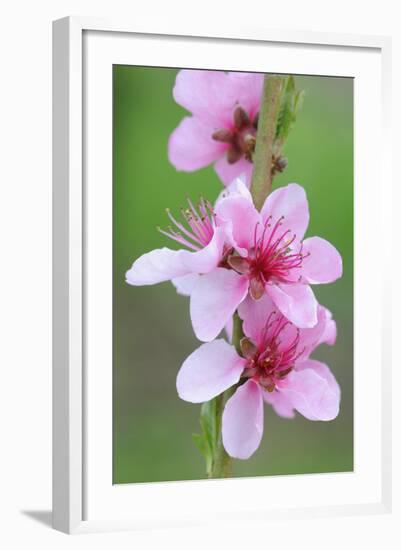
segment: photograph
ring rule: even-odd
[[[182,2],[41,1],[8,3],[5,8],[2,121],[4,132],[3,264],[3,411],[2,549],[85,549],[108,550],[114,543],[119,549],[238,550],[263,543],[284,550],[342,549],[355,539],[365,548],[399,549],[401,514],[398,468],[401,452],[397,390],[401,369],[392,365],[397,338],[397,209],[401,187],[393,169],[398,158],[401,45],[398,12],[388,2],[369,9],[362,2],[337,4],[329,13],[323,2],[286,0],[245,5],[212,1],[184,8]]]
[[[113,71],[113,484],[124,484],[224,478],[353,472],[354,466],[354,278],[354,83],[353,78],[123,65],[114,64]]]

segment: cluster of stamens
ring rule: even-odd
[[[272,218],[270,215],[264,225],[262,233],[260,236],[260,224],[255,225],[253,248],[251,249],[247,258],[243,258],[234,254],[228,258],[228,264],[239,273],[248,275],[250,282],[250,293],[254,299],[259,299],[264,293],[266,284],[270,282],[279,283],[290,283],[299,282],[301,277],[299,276],[294,277],[293,269],[299,269],[302,265],[302,260],[310,254],[302,254],[302,243],[298,251],[292,249],[291,247],[296,239],[296,235],[289,229],[280,232],[280,228],[283,224],[284,216],[280,217],[272,227]]]
[[[187,226],[175,219],[168,208],[166,210],[167,214],[173,225],[169,226],[166,231],[158,227],[158,230],[163,234],[192,250],[198,251],[208,245],[212,238],[214,233],[215,224],[214,219],[215,216],[212,205],[206,200],[201,197],[197,210],[189,198],[187,199],[188,205],[187,209],[182,208],[181,211],[182,216]]]
[[[247,359],[247,363],[242,375],[243,378],[251,378],[258,382],[266,391],[270,392],[274,391],[276,385],[286,377],[292,370],[296,361],[302,354],[304,350],[298,351],[298,346],[300,338],[300,331],[296,328],[296,333],[292,341],[284,348],[281,344],[280,336],[286,328],[293,325],[281,315],[274,311],[269,316],[264,328],[258,347],[248,338],[242,338],[240,344],[243,357]]]
[[[213,139],[220,142],[229,144],[226,154],[228,163],[233,164],[239,160],[244,156],[248,161],[252,161],[253,154],[255,149],[256,139],[256,134],[258,119],[258,114],[252,119],[242,107],[238,105],[235,109],[233,115],[233,126],[231,129],[225,128],[218,128],[212,135]]]

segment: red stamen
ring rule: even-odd
[[[256,348],[248,338],[243,338],[243,356],[247,359],[247,363],[243,373],[243,377],[252,378],[260,384],[266,391],[274,391],[277,383],[280,382],[292,371],[297,360],[304,352],[305,348],[298,350],[300,338],[300,330],[296,329],[295,337],[284,346],[280,337],[292,324],[279,313],[272,311],[268,317],[262,332],[260,340]]]
[[[273,282],[286,283],[294,282],[294,278],[290,271],[301,267],[303,259],[308,255],[302,255],[302,245],[297,253],[291,249],[296,239],[296,235],[292,233],[290,229],[279,232],[284,216],[280,217],[271,229],[271,216],[265,221],[262,233],[259,237],[258,234],[259,224],[256,224],[254,231],[254,247],[250,255],[250,278],[265,283]]]

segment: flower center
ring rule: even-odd
[[[226,151],[228,164],[233,164],[239,160],[244,156],[248,161],[252,162],[252,157],[255,149],[257,124],[258,120],[258,114],[252,120],[248,113],[242,107],[238,105],[233,112],[233,125],[231,129],[225,128],[219,128],[212,134],[212,138],[217,141],[228,144],[229,146]]]
[[[270,315],[267,321],[262,334],[258,347],[248,338],[242,338],[240,343],[242,355],[247,359],[247,363],[242,375],[243,378],[251,378],[258,382],[266,391],[270,392],[274,391],[276,385],[282,381],[291,372],[298,357],[302,354],[304,350],[298,351],[298,346],[300,338],[300,331],[297,329],[294,337],[283,344],[282,337],[286,329],[293,325],[281,315],[274,311]]]
[[[184,223],[179,222],[174,218],[169,209],[166,209],[167,214],[173,225],[169,226],[167,231],[163,230],[159,227],[157,229],[163,234],[183,245],[193,250],[197,251],[207,246],[213,237],[215,226],[214,218],[215,216],[212,205],[206,200],[201,197],[197,210],[189,198],[188,200],[188,207],[180,210],[184,221]]]
[[[254,299],[260,299],[264,293],[266,283],[290,283],[299,282],[301,276],[296,272],[302,265],[302,260],[310,254],[302,254],[302,243],[297,251],[291,248],[297,236],[289,229],[282,231],[284,216],[280,217],[273,226],[271,216],[266,220],[261,236],[258,223],[255,227],[253,247],[251,249],[247,258],[233,255],[228,258],[228,264],[239,273],[248,275],[250,282],[250,293]]]

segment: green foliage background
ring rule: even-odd
[[[167,161],[167,139],[186,112],[173,101],[172,92],[177,70],[123,66],[115,66],[113,71],[114,117],[114,192],[113,207],[114,229],[114,309],[113,424],[114,452],[113,480],[118,483],[197,479],[205,477],[204,462],[190,435],[199,430],[199,406],[181,401],[176,394],[175,380],[178,369],[187,355],[199,345],[192,333],[187,299],[177,295],[171,283],[139,288],[125,284],[125,272],[138,256],[154,248],[175,245],[156,231],[156,226],[168,225],[165,208],[178,212],[188,194],[195,200],[201,193],[213,202],[222,187],[212,167],[192,173],[177,172]],[[261,446],[250,460],[234,462],[233,476],[246,476],[348,471],[353,470],[353,83],[351,79],[319,77],[296,77],[296,86],[306,91],[304,104],[284,150],[289,162],[287,169],[275,179],[274,187],[297,181],[306,188],[310,206],[311,220],[307,235],[319,235],[331,241],[341,252],[344,264],[344,277],[333,285],[314,286],[318,299],[333,311],[338,327],[338,340],[334,347],[323,346],[313,356],[330,364],[343,390],[340,416],[333,422],[311,422],[298,415],[294,420],[280,419],[269,407],[265,406],[265,430]]]

